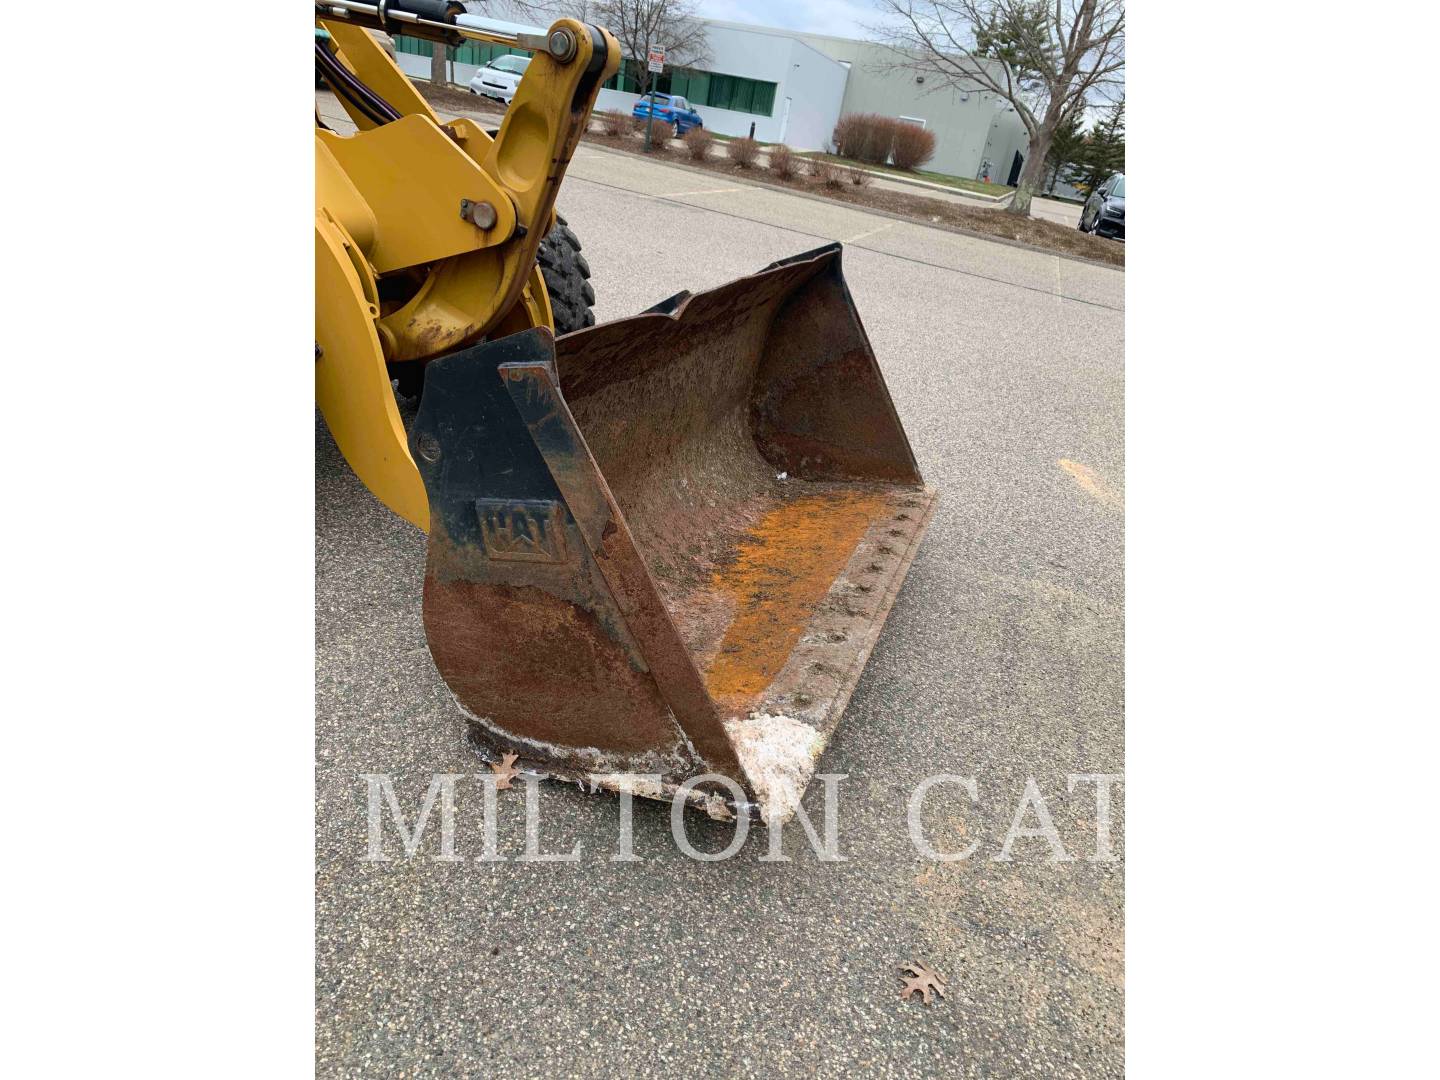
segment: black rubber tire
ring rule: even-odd
[[[581,253],[581,243],[564,219],[557,214],[556,224],[541,242],[537,258],[546,286],[555,320],[555,332],[557,336],[595,325],[593,306],[595,300],[594,290],[588,279],[591,273],[588,263]]]

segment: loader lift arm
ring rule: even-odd
[[[428,532],[428,506],[393,397],[387,363],[423,363],[480,340],[554,323],[535,255],[553,222],[556,195],[601,86],[620,66],[620,46],[608,32],[567,18],[556,21],[544,35],[502,34],[453,24],[461,5],[438,0],[398,0],[372,5],[337,0],[316,5],[317,21],[329,34],[336,51],[316,60],[359,130],[351,137],[316,128],[317,400],[336,442],[358,476],[382,503]],[[448,44],[473,39],[535,49],[532,63],[495,138],[466,118],[443,124],[369,30],[400,32]]]

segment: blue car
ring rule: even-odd
[[[669,126],[673,135],[678,138],[693,128],[704,126],[702,118],[689,104],[685,97],[657,93],[642,98],[635,103],[632,114],[637,120],[645,122],[651,114],[651,102],[653,97],[655,123]]]

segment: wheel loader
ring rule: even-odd
[[[422,622],[436,667],[468,722],[471,742],[481,755],[582,785],[686,802],[722,820],[740,813],[773,824],[790,819],[853,690],[920,543],[937,498],[922,478],[843,276],[838,243],[797,255],[714,289],[675,295],[636,315],[595,326],[581,244],[555,212],[556,197],[601,88],[622,63],[618,41],[604,29],[562,17],[543,33],[502,33],[456,23],[462,5],[439,0],[317,3],[316,67],[357,128],[347,136],[316,120],[316,390],[318,406],[343,456],[376,499],[428,534]],[[473,39],[532,52],[532,61],[497,131],[463,118],[442,122],[383,48],[374,31],[454,46]],[[396,394],[420,397],[407,431]]]

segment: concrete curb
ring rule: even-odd
[[[852,169],[869,174],[877,178],[988,203],[997,204],[1007,201],[1013,197],[1013,190],[1001,195],[989,195],[931,181],[846,162],[832,162],[838,167]],[[815,152],[802,152],[800,156],[810,158]]]
[[[1115,264],[989,234],[981,233],[942,223],[931,222],[886,210],[858,205],[827,197],[738,176],[727,178],[740,185],[781,192],[829,206],[839,206],[909,224],[1021,249],[1123,273],[1126,266]],[[583,141],[580,145],[603,153],[647,160],[644,154]],[[671,159],[648,159],[654,163],[700,174],[714,175],[710,170],[690,166],[682,161]],[[648,192],[639,191],[635,193],[659,198]],[[695,206],[699,204],[679,204]]]
[[[1013,198],[1013,191],[1002,195],[994,196],[916,178],[907,177],[875,169],[864,168],[859,170],[870,174],[878,178],[906,185],[930,190],[992,204],[998,204],[1006,202]],[[856,166],[843,166],[856,169]]]

